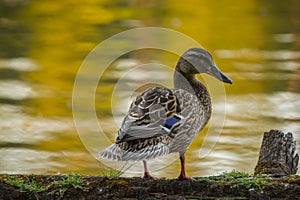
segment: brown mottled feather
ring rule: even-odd
[[[172,89],[155,87],[147,90],[135,98],[131,105],[128,113],[124,119],[121,127],[118,132],[118,136],[115,143],[99,154],[102,157],[115,160],[134,161],[153,159],[153,158],[180,150],[176,146],[180,146],[185,150],[191,142],[186,142],[186,139],[182,139],[177,134],[179,132],[186,137],[193,139],[203,125],[199,126],[199,123],[206,123],[205,121],[199,122],[198,118],[201,117],[201,106],[198,101],[197,97],[182,89]],[[165,120],[174,116],[176,114],[182,116],[182,120],[172,126],[171,131],[167,132],[161,128],[161,126]],[[178,139],[186,143],[178,144]],[[190,136],[185,134],[191,134]]]

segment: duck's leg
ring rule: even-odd
[[[147,178],[155,180],[159,179],[158,178],[151,175],[150,174],[147,167],[147,163],[144,159],[143,161],[144,169],[144,174],[143,178]]]
[[[181,172],[178,178],[180,180],[192,180],[192,179],[191,177],[187,177],[186,175],[185,168],[185,153],[181,154],[180,153],[181,168]]]

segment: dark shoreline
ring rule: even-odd
[[[281,199],[300,199],[300,176],[295,175],[280,177],[250,177],[240,176],[237,171],[237,174],[232,176],[223,175],[207,177],[196,177],[192,180],[180,181],[176,179],[170,179],[152,180],[135,177],[131,178],[94,176],[66,175],[0,175],[0,199],[93,199],[212,199],[216,198],[237,199],[268,199],[272,198]],[[26,186],[31,185],[35,185],[39,187],[35,188],[28,188],[14,185],[18,181],[22,183]]]

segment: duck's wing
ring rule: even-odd
[[[173,89],[161,88],[155,87],[147,90],[135,98],[131,105],[128,113],[124,119],[121,127],[118,132],[116,143],[144,138],[150,138],[163,135],[164,134],[169,134],[175,126],[179,126],[183,118],[180,114],[181,110],[180,106]]]
[[[121,127],[118,132],[118,136],[116,142],[99,153],[100,157],[107,159],[123,161],[139,161],[152,159],[173,152],[184,152],[199,130],[199,126],[200,107],[198,103],[197,97],[184,90],[178,89],[156,88],[150,88],[137,97],[132,103],[128,113],[124,119]]]

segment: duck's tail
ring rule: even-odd
[[[147,146],[147,147],[137,150],[129,149],[131,150],[123,150],[120,146],[119,144],[113,144],[102,151],[98,153],[100,157],[105,159],[121,161],[138,161],[154,159],[154,158],[165,155],[169,153],[169,148],[166,144],[160,143],[159,144]]]

